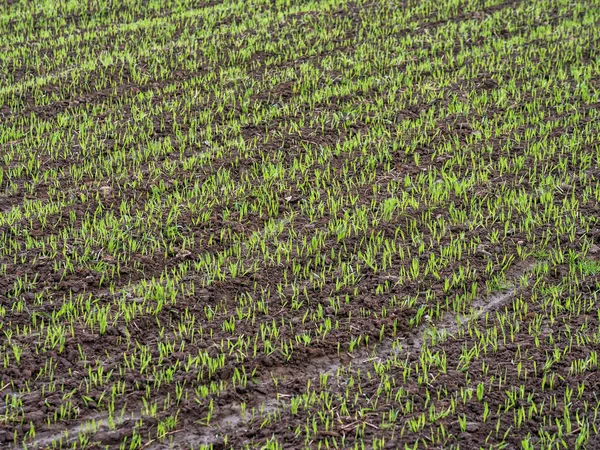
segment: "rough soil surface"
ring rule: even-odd
[[[100,25],[64,12],[64,32],[40,11],[34,13],[21,64],[16,56],[0,75],[0,128],[16,130],[0,143],[0,248],[0,448],[99,448],[351,448],[362,443],[368,448],[520,448],[529,437],[536,448],[598,446],[598,273],[581,265],[600,261],[598,174],[598,53],[593,20],[572,25],[568,7],[552,1],[539,18],[521,1],[508,1],[450,14],[419,9],[411,1],[392,5],[336,2],[278,14],[266,3],[249,10],[212,2],[183,11],[157,10],[151,16],[166,32],[159,40],[142,14],[123,5],[121,28],[109,26],[107,12],[94,11]],[[570,100],[556,100],[551,87],[534,86],[526,71],[498,64],[511,56],[524,67],[537,67],[536,80],[551,73],[554,63],[527,48],[544,49],[573,58],[561,84]],[[131,52],[135,65],[116,60],[92,67],[76,57],[79,45],[91,61],[108,51]],[[439,32],[451,37],[445,48],[455,63],[435,61],[434,36]],[[37,56],[59,57],[61,48],[72,65],[35,64]],[[587,98],[575,77],[587,67],[594,69]],[[404,8],[415,13],[401,26],[385,20]],[[485,93],[492,99],[466,113],[459,109]],[[0,37],[21,32],[15,19],[7,18]],[[542,33],[544,28],[572,33],[558,43]],[[581,147],[570,151],[565,139],[581,135]],[[436,274],[424,270],[430,260],[441,261]],[[253,18],[258,31],[235,26]],[[538,139],[547,145],[539,154],[530,149]],[[560,106],[577,98],[576,111]],[[21,6],[14,2],[8,9],[18,17]],[[534,91],[545,100],[533,107]],[[414,77],[395,85],[390,78]],[[513,111],[525,118],[511,123]],[[502,28],[505,17],[517,25]]]

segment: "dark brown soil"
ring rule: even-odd
[[[364,138],[380,124],[393,137],[400,123],[416,123],[432,109],[447,112],[455,98],[467,99],[472,92],[495,92],[512,79],[520,90],[528,81],[526,74],[470,71],[481,63],[469,58],[447,70],[452,83],[444,87],[435,73],[423,69],[414,77],[417,84],[438,86],[439,93],[416,91],[409,102],[396,108],[378,85],[308,103],[301,97],[301,65],[318,66],[329,58],[361,58],[363,18],[386,5],[349,5],[330,12],[314,11],[271,24],[273,40],[285,39],[286,27],[311,34],[311,13],[319,23],[345,19],[344,35],[300,49],[296,59],[260,47],[243,63],[235,63],[237,34],[225,35],[213,60],[193,67],[174,57],[162,78],[152,76],[152,54],[136,58],[146,80],[140,84],[128,65],[119,63],[89,71],[90,82],[72,85],[58,79],[14,95],[0,107],[0,126],[20,129],[20,138],[0,142],[0,152],[11,153],[9,169],[25,164],[32,154],[38,164],[35,174],[54,173],[53,179],[34,182],[30,172],[0,182],[0,215],[20,211],[13,223],[0,222],[0,306],[3,310],[0,342],[7,355],[13,342],[23,349],[20,359],[0,368],[0,447],[53,448],[62,436],[62,447],[93,448],[200,448],[262,448],[274,437],[287,448],[348,448],[380,438],[382,448],[519,448],[528,434],[544,445],[543,436],[559,436],[568,448],[575,448],[580,429],[597,426],[598,362],[575,374],[573,362],[590,360],[598,343],[597,275],[575,278],[568,261],[552,261],[552,250],[582,255],[585,240],[598,242],[598,201],[585,190],[599,177],[594,165],[584,174],[566,152],[544,155],[542,162],[526,145],[530,121],[472,145],[482,122],[502,120],[511,110],[524,115],[531,93],[503,108],[494,106],[470,113],[446,113],[380,145],[400,145],[377,160],[343,146]],[[379,235],[412,252],[423,265],[457,239],[474,245],[438,272],[397,284],[399,271],[410,270],[410,259],[392,258],[386,271],[363,266],[352,284],[339,285],[343,263],[359,265],[357,254],[368,251],[370,237]],[[462,194],[453,189],[442,201],[429,198],[386,221],[375,216],[393,186],[431,174],[437,183],[452,158],[458,180],[472,176],[469,160],[489,161],[490,172]],[[589,138],[580,153],[597,151],[598,103],[587,103],[575,113],[542,106],[549,129],[543,139],[558,144],[566,133],[584,132]],[[504,221],[471,218],[472,198],[480,199],[482,214],[519,214],[508,205],[491,206],[505,191],[524,192],[533,199],[531,211],[538,221],[533,231],[505,230]],[[197,220],[204,209],[189,207],[194,201],[182,198],[175,226],[167,222],[174,198],[199,183],[208,185],[225,171],[235,189],[223,192],[205,220]],[[577,217],[569,219],[578,236],[572,240],[545,215],[539,187],[550,170],[565,162],[556,179],[567,184],[553,192],[553,206],[564,216],[571,198],[578,198]],[[254,93],[240,81],[211,80],[249,102],[219,110],[209,81],[192,89],[186,84],[232,66],[259,84]],[[47,144],[65,116],[92,118],[91,133],[103,143],[87,154],[83,140],[70,129],[60,146],[70,151],[52,153]],[[290,261],[260,260],[252,239],[262,235],[274,255],[279,242],[308,242],[321,231],[325,237],[313,256],[293,249]],[[422,33],[515,9],[521,3],[510,1],[440,20],[435,13],[417,18]],[[294,342],[293,354],[234,346],[240,336],[256,339],[277,323],[277,342]],[[179,145],[182,136],[201,126],[189,119],[207,110],[220,130],[191,149]],[[310,163],[305,174],[271,181],[261,169],[277,164],[287,173],[308,154],[306,148],[321,149],[327,157]],[[225,262],[242,261],[248,273],[208,280],[202,262],[220,256]],[[173,150],[141,158],[125,137],[139,134],[133,123],[150,127],[140,144],[174,142]],[[338,241],[332,229],[347,211],[356,219],[362,206],[368,211],[365,225]],[[309,214],[312,193],[346,199],[344,209]],[[493,328],[508,333],[465,366],[463,353],[480,345],[482,335]],[[251,111],[268,111],[276,105],[294,105],[293,113],[256,124],[245,119]],[[381,116],[368,109],[337,124],[307,120],[355,110],[378,99]],[[264,304],[252,322],[235,317],[244,295],[259,300],[263,294]],[[446,365],[424,375],[418,372],[423,352],[444,354]],[[423,253],[410,234],[435,242],[429,224],[445,221],[448,231]],[[182,369],[197,355],[226,356],[221,367]],[[102,216],[120,244],[109,250],[91,219]],[[554,311],[542,299],[557,284],[563,287],[557,299],[579,305]],[[168,105],[193,92],[202,98],[183,114]],[[127,359],[143,350],[152,360],[147,371],[127,366]],[[538,169],[538,174],[500,172],[500,160]],[[103,330],[89,321],[90,311],[105,311],[112,319]],[[175,300],[153,310],[170,278]],[[433,326],[452,335],[439,343],[427,343],[427,334]],[[456,141],[470,158],[461,164],[455,153],[439,150]],[[525,27],[499,31],[498,40],[527,35]],[[441,314],[417,325],[414,320],[421,307]],[[124,304],[143,306],[129,319],[115,313]],[[445,301],[467,296],[475,314]],[[507,282],[489,293],[486,284],[503,271]],[[292,414],[292,401],[312,391],[315,396]],[[188,167],[181,163],[206,152],[208,164]],[[328,318],[338,326],[317,339],[318,327]],[[126,162],[111,161],[114,150],[129,145]],[[28,68],[12,67],[13,83],[25,81]],[[448,289],[443,284],[461,269],[469,275]],[[35,203],[56,208],[45,215],[28,214]],[[558,11],[538,20],[549,26],[562,22]],[[298,287],[302,290],[303,306],[294,309],[290,300]],[[531,275],[536,262],[551,265],[547,275]],[[153,94],[141,120],[136,110],[147,93]],[[454,52],[486,45],[480,35]],[[168,32],[175,42],[184,33],[184,20]],[[368,75],[381,79],[393,68],[385,64]],[[415,40],[412,50],[424,56],[429,44]],[[242,368],[249,378],[246,386],[233,385]],[[413,28],[394,29],[395,39],[414,34]],[[295,263],[311,269],[289,280]],[[27,43],[42,55],[51,42]],[[292,132],[289,121],[307,117],[301,129]],[[269,211],[262,201],[271,194],[278,209]],[[28,132],[43,121],[34,146]],[[518,414],[526,414],[519,428],[507,420]],[[157,378],[164,368],[173,368],[170,381]],[[226,29],[236,18],[226,17],[214,29]],[[535,285],[518,287],[522,276],[537,280]],[[412,430],[410,423],[424,415],[428,422]],[[244,201],[252,207],[245,216],[235,207]],[[54,342],[47,329],[59,330],[63,340]],[[309,345],[296,344],[302,334],[313,336]],[[395,426],[386,423],[391,411],[399,414]],[[276,237],[269,229],[271,222],[283,225]],[[323,78],[335,79],[335,69],[323,69]],[[281,75],[278,84],[268,85],[270,73]],[[177,416],[175,427],[164,429],[167,418]],[[148,414],[148,392],[158,410]],[[74,166],[85,168],[80,179],[72,176]],[[403,149],[407,146],[420,156],[420,164]],[[567,427],[563,420],[576,416],[582,420]],[[137,250],[127,247],[129,238],[141,242]],[[198,393],[223,383],[221,392]],[[591,61],[599,56],[597,50],[585,49]],[[222,326],[228,320],[235,322],[234,333]],[[393,69],[401,71],[414,63],[408,60]],[[483,385],[482,401],[471,389]],[[337,183],[321,181],[326,170]],[[531,43],[515,47],[515,55],[525,51]],[[40,104],[40,92],[55,100]],[[83,28],[78,16],[66,21]],[[556,350],[564,357],[547,363]],[[100,370],[106,381],[92,383]],[[600,446],[600,441],[588,441],[586,449]],[[160,10],[154,16],[167,17],[170,11]],[[530,329],[542,322],[537,337]],[[465,212],[464,222],[451,210]],[[237,138],[248,150],[234,147]],[[117,124],[106,133],[104,123]],[[526,314],[517,301],[529,305]],[[362,342],[350,350],[352,339]],[[513,261],[503,268],[503,257]],[[143,300],[148,291],[153,304]],[[411,307],[402,301],[414,297]]]

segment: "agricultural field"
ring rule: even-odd
[[[1,1],[0,6],[0,449],[523,449],[600,449],[600,73],[600,2],[596,0],[426,0],[352,1],[231,0]]]

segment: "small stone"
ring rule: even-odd
[[[110,195],[112,192],[112,187],[108,186],[101,186],[99,190],[105,197]]]
[[[485,245],[481,244],[479,244],[476,249],[476,254],[480,254],[485,256],[490,257],[492,256],[486,249]]]
[[[474,422],[468,422],[465,429],[467,432],[472,433],[478,431],[480,427],[478,423]]]
[[[599,246],[596,244],[592,244],[589,249],[588,253],[594,255],[599,253],[600,251],[600,246]]]
[[[176,254],[176,257],[179,258],[184,259],[190,256],[191,254],[191,252],[186,250],[182,250]]]

